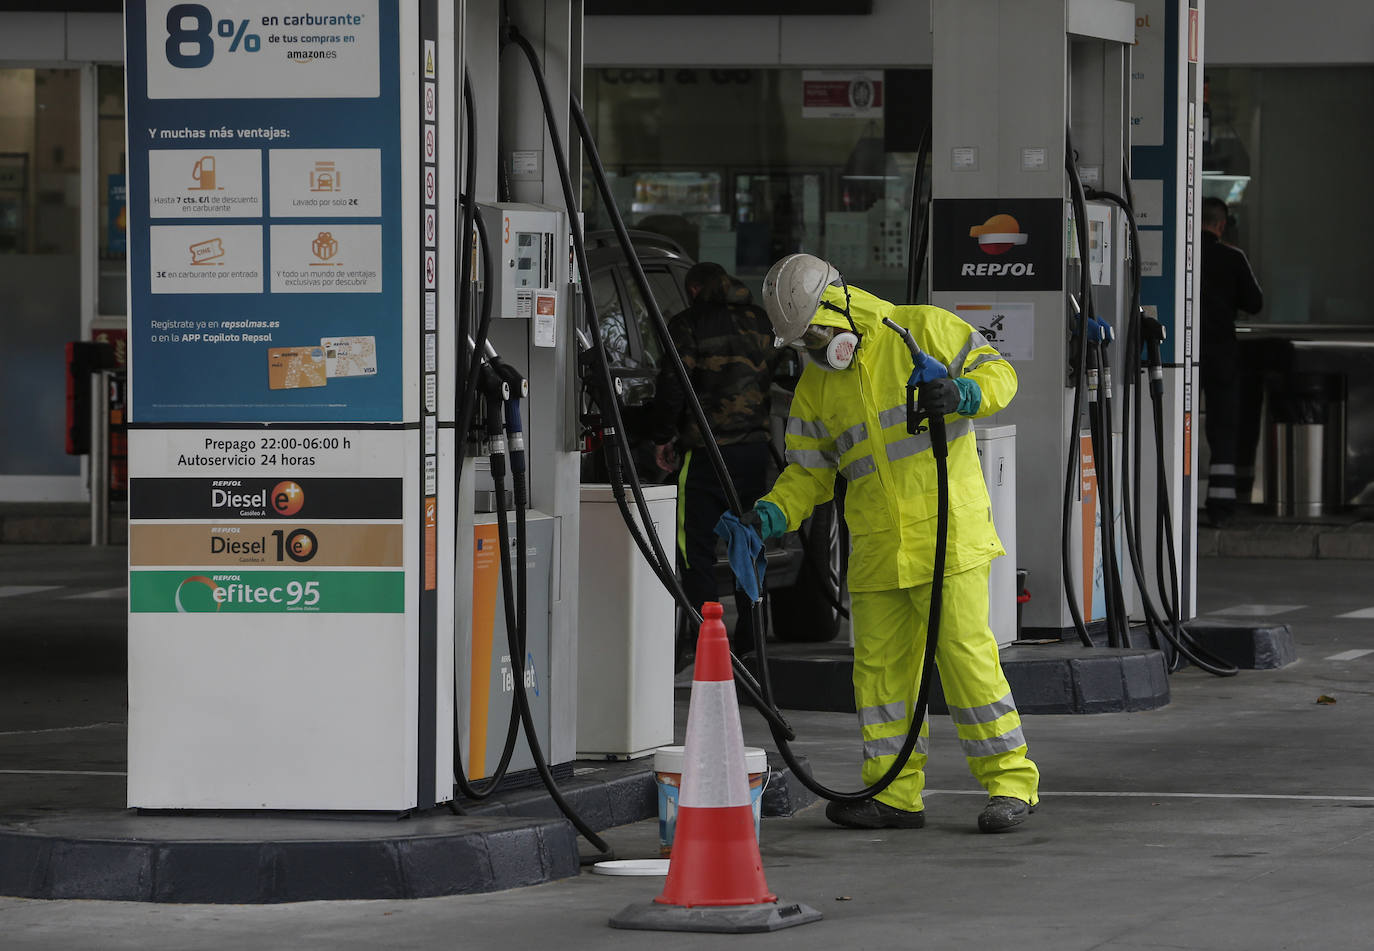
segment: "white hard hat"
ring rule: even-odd
[[[782,258],[772,266],[763,283],[763,296],[764,306],[777,339],[776,346],[785,346],[800,338],[813,320],[826,285],[841,281],[840,273],[827,262],[811,254],[795,253]]]

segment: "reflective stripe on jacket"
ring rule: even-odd
[[[1008,405],[1018,386],[1015,371],[974,328],[950,312],[931,306],[897,306],[850,286],[850,313],[862,337],[854,365],[837,372],[808,363],[796,389],[786,430],[787,466],[765,498],[778,506],[786,516],[789,530],[795,530],[814,508],[832,497],[837,472],[847,479],[845,517],[852,536],[848,583],[853,592],[909,587],[931,581],[937,520],[936,471],[928,434],[907,435],[905,387],[913,365],[903,340],[880,322],[885,316],[910,329],[920,348],[946,365],[951,377],[966,376],[977,382],[983,397],[976,417],[988,416]],[[950,514],[946,574],[961,572],[1005,554],[994,527],[970,418],[953,414],[946,417],[949,451]],[[843,308],[844,291],[830,287],[823,298]]]

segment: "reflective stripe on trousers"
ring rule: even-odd
[[[862,708],[857,712],[863,737],[863,754],[866,759],[897,755],[906,741],[909,724],[908,708],[905,701],[897,701]],[[914,753],[924,756],[928,753],[929,726],[923,723],[923,729],[914,749]],[[869,733],[882,733],[889,734],[870,737]]]
[[[996,641],[987,625],[988,564],[944,578],[943,610],[936,659],[944,695],[971,773],[993,795],[1013,796],[1033,803],[1038,801],[1038,770],[1028,756],[1020,719],[999,662]],[[855,646],[854,685],[865,756],[861,779],[866,786],[878,780],[890,766],[907,732],[908,717],[916,702],[930,594],[930,584],[913,588],[851,593]],[[920,810],[930,722],[925,723],[917,749],[895,782],[876,798],[890,805],[907,810]]]

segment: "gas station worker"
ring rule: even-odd
[[[779,357],[766,313],[754,303],[749,289],[714,262],[699,262],[688,270],[683,283],[691,305],[669,321],[669,331],[689,379],[684,382],[666,360],[658,375],[655,399],[650,411],[651,436],[656,446],[656,462],[666,473],[676,469],[679,448],[683,450],[678,476],[678,543],[684,591],[698,610],[704,602],[718,600],[715,571],[717,538],[713,529],[729,503],[706,454],[699,451],[706,444],[693,415],[686,411],[688,384],[696,393],[742,504],[751,507],[766,487],[770,453],[771,382]],[[749,601],[737,596],[738,616],[733,641],[735,651],[743,655],[754,647]]]
[[[836,269],[814,256],[796,253],[777,262],[764,281],[764,303],[779,345],[799,346],[810,357],[798,384],[786,429],[787,467],[756,507],[765,538],[797,526],[832,495],[837,473],[847,480],[845,516],[852,540],[848,578],[854,641],[854,685],[863,749],[862,780],[868,786],[884,775],[904,741],[916,703],[925,643],[937,531],[937,474],[928,432],[907,433],[906,388],[913,359],[901,336],[881,323],[885,317],[910,330],[921,350],[946,366],[948,378],[920,384],[922,406],[945,412],[948,442],[949,521],[942,612],[935,660],[950,714],[970,769],[990,797],[977,819],[981,832],[1001,832],[1022,823],[1038,804],[1038,769],[1028,756],[1020,718],[999,661],[997,643],[988,625],[988,581],[990,560],[1005,553],[994,526],[970,418],[986,417],[1007,406],[1018,388],[1015,371],[976,329],[948,311],[932,306],[898,306],[845,283]],[[912,757],[895,782],[871,800],[829,804],[826,817],[839,825],[856,828],[920,828],[924,823],[922,797],[929,730],[927,722]]]

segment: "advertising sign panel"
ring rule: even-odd
[[[400,320],[400,137],[397,11],[394,3],[364,0],[325,5],[297,0],[147,0],[141,22],[129,22],[127,60],[143,67],[128,71],[130,348],[138,365],[132,393],[133,422],[398,422],[402,416],[402,328]],[[340,362],[334,358],[340,341],[366,356]]]

